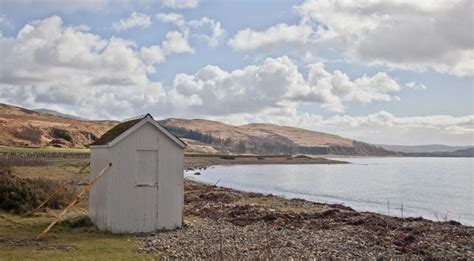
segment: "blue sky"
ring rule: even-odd
[[[362,2],[317,0],[289,1],[127,0],[70,1],[66,4],[58,0],[5,0],[0,3],[1,58],[0,102],[35,108],[43,107],[92,119],[121,119],[148,112],[158,117],[207,118],[234,124],[266,122],[330,132],[373,143],[412,144],[474,144],[474,65],[472,3],[466,0],[444,2],[416,1],[385,1]]]

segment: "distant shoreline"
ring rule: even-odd
[[[321,157],[313,157],[298,155],[294,156],[288,155],[268,155],[264,156],[242,155],[218,155],[214,156],[204,155],[185,155],[185,169],[189,169],[204,168],[217,165],[256,165],[279,164],[351,164],[346,161],[334,160]]]
[[[328,154],[312,154],[308,155],[302,154],[285,155],[281,154],[262,155],[250,154],[203,154],[185,153],[185,157],[190,163],[194,162],[200,166],[220,165],[255,164],[346,164],[350,162],[338,160],[332,160],[328,158],[371,158],[378,157],[385,158],[389,157],[402,158],[471,158],[474,156],[456,155],[448,155],[441,153],[402,153],[394,155],[350,155]],[[89,157],[89,149],[64,148],[46,147],[42,148],[30,147],[20,147],[0,145],[0,158],[24,158],[47,159],[74,158],[80,158],[84,159]]]

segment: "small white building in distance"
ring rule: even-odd
[[[90,146],[90,178],[96,176],[110,161],[113,165],[106,174],[102,176],[89,193],[89,216],[99,229],[119,233],[126,233],[149,232],[164,229],[173,229],[182,226],[184,195],[183,178],[184,156],[184,149],[186,144],[155,121],[151,115],[148,114],[142,117],[120,123],[107,132]]]

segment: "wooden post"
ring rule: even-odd
[[[89,182],[88,186],[83,189],[75,198],[72,202],[70,202],[68,206],[61,212],[51,224],[38,235],[36,239],[39,240],[43,238],[48,232],[60,219],[63,215],[67,213],[67,211],[80,201],[85,193],[89,191],[96,182],[112,167],[112,163],[109,163],[100,173]]]
[[[66,188],[66,185],[64,184],[61,186],[55,191],[45,200],[37,207],[33,210],[24,215],[24,216],[28,216],[31,215],[40,209],[56,195],[60,192]]]
[[[39,210],[48,202],[56,195],[67,187],[66,184],[63,184],[62,186],[55,191],[45,200],[37,207],[33,210],[24,215],[24,216],[28,216],[33,214],[34,213]],[[88,162],[84,167],[79,170],[78,174],[82,173],[82,171],[86,169],[90,164],[90,162]]]
[[[85,165],[87,166],[85,166],[79,170],[78,174],[82,173],[82,171],[83,171],[88,167],[90,166],[90,161]]]

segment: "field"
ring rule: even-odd
[[[40,260],[63,259],[85,260],[98,259],[145,259],[146,257],[159,256],[159,254],[150,255],[137,253],[138,244],[134,237],[129,235],[117,235],[106,233],[96,231],[94,227],[85,227],[75,228],[62,224],[57,226],[51,231],[46,240],[40,241],[33,240],[54,218],[57,211],[50,212],[29,217],[23,217],[6,213],[0,214],[0,259],[5,260],[13,260],[36,259]]]
[[[21,147],[6,146],[0,145],[0,153],[82,153],[89,153],[89,149],[64,148],[48,147],[41,148]]]

